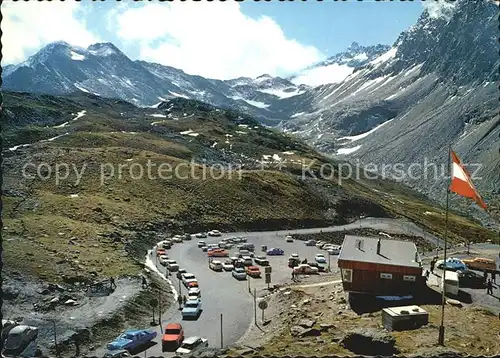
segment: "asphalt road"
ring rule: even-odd
[[[168,252],[169,257],[176,260],[181,267],[194,274],[199,281],[203,311],[197,321],[183,321],[177,303],[172,304],[169,310],[162,315],[163,326],[170,322],[181,322],[184,328],[186,336],[200,336],[208,339],[209,345],[213,347],[228,346],[239,340],[248,330],[254,319],[254,306],[253,297],[249,291],[249,282],[251,291],[255,289],[259,291],[268,286],[263,279],[248,278],[248,281],[238,281],[232,277],[230,272],[215,272],[209,269],[207,253],[202,251],[197,245],[198,240],[194,239],[180,244],[175,244]],[[208,243],[218,243],[223,237],[246,236],[249,243],[254,243],[256,250],[255,254],[259,256],[261,245],[266,245],[270,248],[277,247],[282,248],[286,254],[282,256],[268,256],[272,269],[272,284],[290,282],[291,278],[291,270],[287,265],[287,259],[293,253],[299,254],[300,258],[313,261],[316,253],[325,252],[314,247],[306,247],[303,241],[296,241],[292,243],[286,243],[284,239],[287,234],[302,234],[339,231],[360,228],[370,228],[387,232],[423,236],[434,243],[441,241],[413,224],[392,219],[378,218],[364,218],[354,223],[341,226],[319,228],[276,231],[224,233],[221,237],[203,239]],[[153,346],[137,355],[141,356],[149,356],[170,355],[161,351],[161,327],[156,327],[158,335]],[[336,256],[330,256],[330,263],[332,271],[337,270]],[[179,282],[173,273],[170,278],[175,289],[179,291]],[[187,294],[187,290],[180,284],[180,295]],[[160,272],[165,272],[165,268],[158,263],[157,267]],[[222,315],[222,332],[223,339],[221,343],[221,313]],[[230,253],[237,252],[234,248]]]

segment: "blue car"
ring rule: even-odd
[[[111,351],[118,350],[132,350],[145,344],[151,341],[156,338],[157,332],[150,330],[127,330],[113,341],[107,344],[107,349]]]
[[[283,250],[279,248],[272,248],[267,251],[267,255],[271,256],[284,255],[284,250]]]
[[[185,319],[194,318],[198,318],[201,313],[202,309],[201,308],[201,300],[199,299],[190,299],[186,301],[182,310],[182,318]]]

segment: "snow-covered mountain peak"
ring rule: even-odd
[[[87,49],[91,54],[98,56],[124,55],[123,54],[116,46],[115,46],[111,43],[97,43],[89,46]]]

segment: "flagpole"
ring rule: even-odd
[[[448,225],[449,200],[449,195],[450,191],[447,183],[446,190],[446,204],[445,223],[444,246],[444,258],[442,284],[442,291],[441,314],[441,324],[439,329],[439,333],[438,344],[444,347],[444,335],[445,331],[444,322],[445,293],[446,282],[445,279],[446,273],[447,247]],[[449,146],[448,157],[448,171],[450,178],[450,184],[451,182],[451,146]]]

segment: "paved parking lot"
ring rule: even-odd
[[[181,268],[185,268],[189,272],[195,274],[199,282],[203,311],[197,321],[183,321],[177,304],[174,304],[168,312],[161,317],[164,322],[181,322],[184,327],[186,336],[197,335],[208,339],[210,346],[221,347],[221,329],[220,316],[223,315],[223,345],[226,346],[234,343],[245,334],[253,320],[254,316],[253,298],[248,289],[249,282],[252,291],[266,288],[264,276],[260,279],[249,278],[245,281],[239,281],[233,278],[230,272],[216,272],[209,269],[207,253],[198,248],[198,238],[179,244],[175,244],[168,252],[169,258],[176,260]],[[261,250],[261,245],[266,245],[270,248],[277,247],[282,248],[286,254],[282,256],[267,256],[272,268],[272,284],[291,282],[291,270],[287,265],[289,256],[293,253],[298,253],[301,259],[306,258],[310,261],[314,261],[314,257],[318,252],[327,253],[315,247],[306,247],[303,241],[296,241],[292,243],[286,243],[284,235],[274,236],[269,234],[260,236],[248,236],[248,242],[255,244],[255,256],[264,254]],[[170,277],[175,289],[180,291],[181,295],[187,294],[187,290],[179,282],[173,273]],[[153,355],[166,354],[161,352],[161,344],[149,348],[146,353],[148,356]],[[209,244],[215,244],[228,235],[223,235],[222,237],[202,239]],[[333,271],[337,269],[336,256],[331,256],[330,264]],[[230,256],[236,255],[238,249],[232,248]],[[165,267],[158,265],[160,271],[165,273]],[[158,335],[162,334],[158,328]]]

